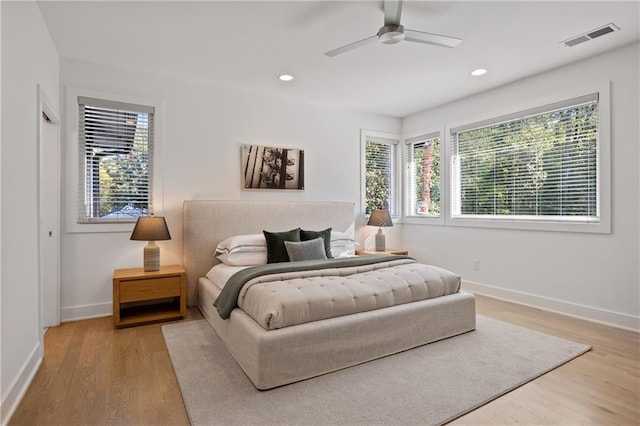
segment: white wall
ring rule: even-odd
[[[322,200],[360,202],[360,128],[399,133],[402,126],[399,119],[316,105],[234,89],[63,59],[61,63],[61,81],[63,88],[67,86],[86,88],[144,98],[161,98],[164,102],[164,117],[158,117],[157,122],[163,133],[163,150],[160,164],[155,168],[163,179],[164,211],[173,240],[160,242],[162,264],[182,263],[181,211],[183,200],[197,198],[225,199]],[[112,274],[114,268],[141,266],[143,242],[129,241],[129,233],[100,234],[96,233],[79,234],[67,233],[63,235],[61,300],[63,320],[110,313],[112,308]],[[305,191],[247,191],[241,189],[240,162],[240,147],[242,143],[263,144],[305,149]],[[283,86],[283,93],[295,88]]]
[[[2,228],[0,225],[0,332],[2,329],[2,272]],[[4,398],[4,391],[2,385],[2,340],[0,335],[0,407],[3,406]],[[2,157],[1,155],[2,151],[2,144],[0,143],[0,223],[1,225],[2,209],[1,197],[2,189],[2,175],[1,171]],[[2,55],[0,54],[0,93],[4,93],[2,91]],[[0,100],[0,142],[2,139],[2,103]],[[0,4],[0,43],[2,39],[1,31],[2,25],[2,8]],[[0,424],[4,424],[4,416],[2,413],[2,409],[0,408]],[[1,53],[1,45],[0,47],[0,51]]]
[[[640,305],[639,284],[639,198],[640,190],[638,177],[639,133],[639,47],[638,43],[556,69],[471,97],[406,117],[403,121],[404,134],[449,123],[460,123],[478,116],[478,112],[502,111],[506,105],[521,105],[523,100],[534,101],[562,91],[567,87],[599,84],[611,80],[611,100],[612,234],[599,234],[500,230],[446,226],[403,225],[403,246],[421,260],[443,266],[461,274],[469,282],[466,288],[501,297],[639,330]],[[480,259],[480,271],[472,271],[472,259]]]
[[[54,105],[59,104],[59,62],[58,55],[35,2],[1,2],[2,76],[1,185],[2,200],[1,225],[1,351],[1,392],[2,398],[1,423],[5,423],[15,407],[41,360],[42,353],[39,324],[37,256],[38,250],[37,228],[38,224],[37,195],[38,159],[37,155],[38,139],[38,83]]]

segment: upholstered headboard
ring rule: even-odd
[[[298,227],[313,230],[320,230],[330,227],[334,230],[354,235],[354,203],[342,202],[297,202],[196,200],[183,202],[183,265],[187,272],[187,300],[189,305],[195,305],[197,300],[197,280],[206,274],[213,265],[220,262],[213,256],[217,244],[227,238],[234,235],[260,233],[264,230],[275,232],[287,230]]]

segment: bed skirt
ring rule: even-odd
[[[472,294],[463,292],[406,304],[267,331],[241,310],[235,309],[228,320],[221,319],[212,303],[220,292],[207,278],[200,278],[198,285],[198,306],[234,358],[257,388],[264,390],[317,376],[470,331],[475,330],[475,299]]]

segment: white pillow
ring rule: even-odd
[[[216,253],[256,252],[267,252],[265,236],[262,233],[260,234],[249,234],[232,236],[220,242],[216,248]]]
[[[267,263],[267,253],[266,249],[263,251],[239,251],[228,253],[221,253],[216,256],[222,263],[231,266],[253,266],[265,264]]]
[[[332,231],[331,236],[331,254],[333,258],[338,258],[342,257],[355,256],[355,248],[359,245],[357,241],[343,232],[336,231]]]
[[[346,234],[342,232],[331,230],[331,246],[344,246],[357,244],[356,240]]]
[[[355,256],[355,246],[338,246],[336,247],[332,246],[331,249],[331,253],[333,258],[339,258],[346,257]]]

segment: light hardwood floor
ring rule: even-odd
[[[113,328],[111,317],[62,324],[49,330],[45,336],[45,359],[31,386],[11,420],[9,425],[188,425],[188,419],[161,333],[161,323],[118,330]],[[556,424],[561,425],[640,425],[640,335],[634,333],[485,297],[477,296],[478,313],[532,329],[591,345],[593,349],[580,357],[454,421],[456,425]],[[198,312],[191,309],[185,321],[202,318]]]

